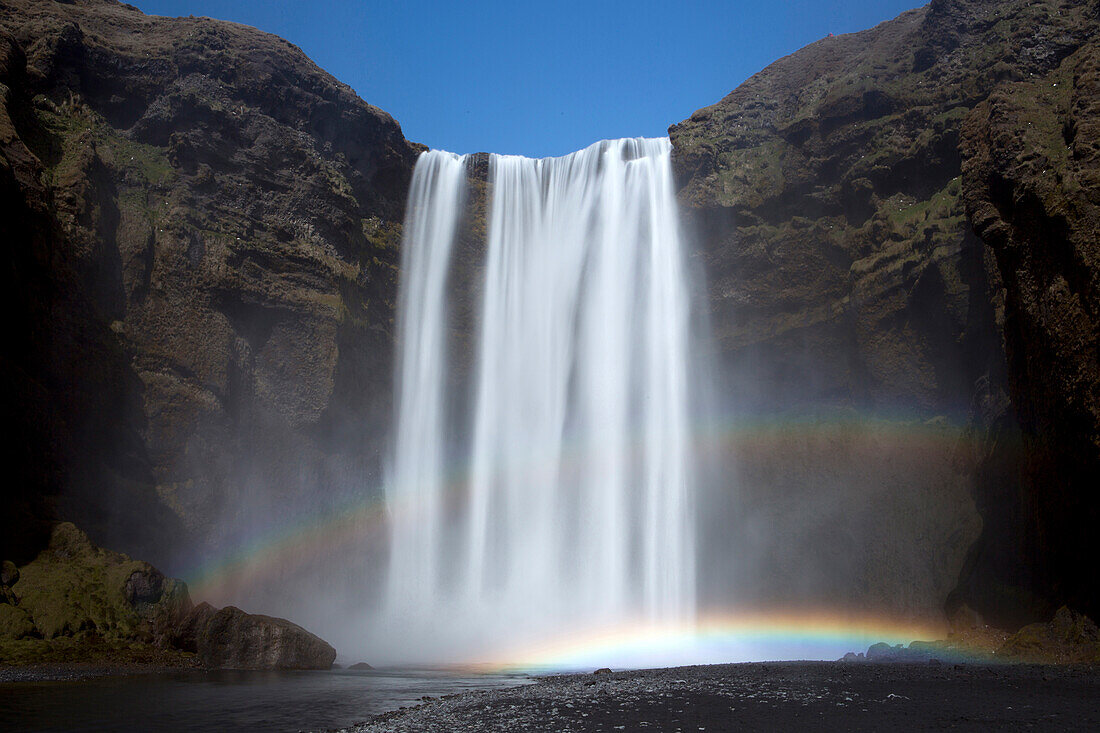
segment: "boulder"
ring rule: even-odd
[[[212,668],[241,669],[330,669],[336,655],[335,649],[325,641],[288,620],[263,615],[247,613],[230,605],[218,611],[206,603],[201,603],[193,609],[180,626],[175,645],[184,650],[195,652],[203,665]]]
[[[48,639],[73,636],[82,632],[90,632],[106,640],[122,642],[140,641],[166,647],[175,628],[192,608],[186,585],[182,581],[166,578],[153,566],[120,553],[96,547],[84,533],[71,523],[62,522],[53,529],[47,549],[18,572],[18,579],[11,588],[21,610],[27,613],[42,637]]]
[[[1029,624],[1007,639],[997,652],[997,656],[1008,660],[1035,663],[1083,663],[1100,661],[1100,630],[1091,619],[1063,605],[1055,614],[1050,622]]]
[[[865,654],[868,661],[896,661],[903,653],[904,647],[901,645],[892,646],[884,642],[878,642],[870,646]]]
[[[19,578],[19,571],[15,564],[9,560],[5,560],[0,567],[0,586],[10,586],[15,584]]]
[[[0,603],[0,640],[16,640],[35,636],[37,631],[31,618],[27,611],[17,606],[6,603]]]

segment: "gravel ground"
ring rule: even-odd
[[[1084,666],[971,665],[795,662],[704,666],[544,678],[530,686],[467,693],[382,715],[344,731],[358,733],[390,731],[722,731],[811,729],[876,730],[914,730],[952,728],[967,730],[1100,730],[1100,668]]]

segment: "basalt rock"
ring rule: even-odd
[[[1024,461],[1017,481],[991,486],[986,501],[1003,511],[992,511],[972,578],[965,589],[975,602],[989,604],[1000,587],[1021,588],[1050,603],[1065,603],[1094,615],[1100,612],[1100,590],[1094,560],[1100,552],[1100,495],[1095,489],[1100,470],[1100,43],[1090,42],[1052,62],[1048,71],[1017,81],[1005,81],[967,116],[962,133],[964,203],[976,230],[993,254],[1004,285],[1004,331],[1013,408],[1021,426]],[[1025,620],[1040,617],[1041,606]]]
[[[821,600],[921,614],[968,605],[994,624],[1015,628],[1072,599],[1091,612],[1097,609],[1097,585],[1088,564],[1096,552],[1097,495],[1087,484],[1097,473],[1096,233],[1095,46],[1100,16],[1095,2],[936,0],[867,31],[823,39],[757,73],[723,100],[670,128],[680,197],[701,245],[693,257],[707,278],[706,310],[717,338],[717,373],[730,410],[759,417],[724,446],[727,493],[743,509],[744,523],[710,528],[713,537],[753,538],[747,568],[722,560],[733,580],[765,602]],[[933,440],[908,437],[936,424],[942,432]],[[768,568],[755,590],[753,563]],[[892,434],[900,438],[892,450],[877,450]],[[814,578],[830,578],[837,590],[815,584]]]
[[[319,510],[315,496],[342,503],[377,475],[380,426],[388,419],[398,239],[409,177],[420,147],[407,143],[391,116],[365,103],[285,40],[239,25],[202,18],[159,19],[112,0],[87,0],[71,3],[4,0],[0,3],[0,218],[5,226],[4,309],[13,329],[0,360],[11,486],[17,487],[0,512],[0,555],[25,564],[43,547],[57,517],[76,520],[98,542],[173,567],[173,549],[220,545],[233,540],[218,518]]]
[[[217,610],[205,602],[195,607],[180,626],[176,644],[185,650],[195,652],[203,665],[212,668],[241,669],[330,669],[336,655],[335,650],[320,638],[284,619],[248,613],[231,606]]]

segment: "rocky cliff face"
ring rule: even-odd
[[[1013,506],[1013,511],[988,533],[971,592],[984,598],[994,591],[984,577],[1003,578],[1015,567],[1024,569],[1029,588],[1040,597],[1059,600],[1096,614],[1100,601],[1092,560],[1099,550],[1100,503],[1095,487],[1100,471],[1100,190],[1100,44],[1088,42],[1044,74],[1002,84],[966,118],[962,136],[965,206],[977,232],[993,251],[1004,288],[1004,336],[1009,366],[1009,389],[1024,441],[1021,471],[1017,483],[990,487],[986,502]]]
[[[902,599],[916,581],[923,595],[969,604],[1006,625],[1047,617],[1058,602],[1073,600],[1096,613],[1095,585],[1081,563],[1097,549],[1084,527],[1095,526],[1097,502],[1083,477],[1096,474],[1095,145],[1089,126],[1094,104],[1091,40],[1100,29],[1097,3],[936,1],[865,32],[823,39],[765,69],[722,100],[670,129],[683,202],[701,239],[697,257],[709,280],[708,310],[717,335],[719,371],[740,412],[794,414],[815,427],[778,448],[735,440],[728,448],[749,516],[739,530],[774,537],[777,525],[796,538],[808,532],[838,541],[847,560],[860,546],[916,548],[872,572],[823,559],[796,541],[762,546],[789,597],[807,565],[820,577],[879,579],[856,603],[884,595]],[[943,429],[930,443],[904,443],[911,469],[899,472],[898,456],[857,435],[846,454],[816,437],[824,424],[870,425],[868,414],[903,431]],[[807,522],[790,518],[791,510],[823,505]],[[881,486],[875,497],[834,487]],[[984,527],[978,537],[972,496]],[[777,491],[789,511],[775,511]],[[904,558],[933,558],[916,566]]]
[[[16,493],[3,508],[3,556],[25,562],[42,543],[49,518],[76,519],[96,541],[177,568],[168,548],[223,541],[218,517],[230,517],[236,532],[340,503],[376,486],[380,439],[388,417],[398,238],[408,182],[419,148],[405,141],[396,122],[319,69],[292,44],[250,28],[204,18],[159,19],[110,0],[65,3],[5,0],[0,5],[0,202],[6,248],[2,287],[10,331],[3,359],[7,424],[16,437],[8,462],[16,474]]]
[[[715,332],[720,436],[702,570],[714,603],[834,603],[930,617],[965,603],[1008,626],[1047,617],[1062,602],[1100,614],[1091,568],[1098,503],[1090,482],[1100,467],[1100,397],[1097,390],[1097,50],[1100,10],[1095,2],[939,0],[868,31],[820,41],[770,66],[719,102],[671,128],[681,198],[700,246],[693,257],[709,284],[703,307]],[[227,547],[226,526],[238,534],[361,499],[377,477],[379,440],[389,415],[397,249],[406,188],[417,151],[388,115],[366,104],[285,41],[242,26],[205,19],[155,19],[111,0],[0,0],[0,226],[6,243],[0,288],[8,326],[0,361],[11,490],[0,508],[0,556],[25,564],[44,544],[55,518],[75,519],[95,540],[178,572],[170,547]],[[484,160],[474,160],[471,174],[477,184],[455,292],[469,291],[483,234]],[[455,381],[468,378],[473,314],[467,307],[455,323]]]

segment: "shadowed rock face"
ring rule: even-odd
[[[722,390],[741,413],[792,414],[819,424],[860,423],[869,412],[907,425],[952,425],[939,446],[928,445],[905,476],[896,476],[897,456],[865,449],[876,439],[858,440],[850,457],[816,449],[817,437],[779,450],[733,441],[728,472],[750,516],[764,517],[760,553],[796,580],[803,561],[819,568],[821,553],[792,553],[788,542],[769,544],[767,516],[782,504],[795,511],[818,498],[820,483],[845,485],[824,515],[785,528],[787,538],[816,533],[857,548],[869,534],[847,518],[867,509],[883,532],[875,549],[924,548],[877,573],[878,594],[907,589],[908,557],[938,558],[922,594],[939,596],[955,585],[949,606],[968,603],[999,624],[1047,618],[1058,603],[1070,602],[1097,613],[1094,575],[1083,566],[1097,551],[1084,528],[1095,527],[1097,502],[1083,477],[1095,474],[1097,450],[1095,143],[1090,131],[1093,44],[1100,26],[1096,3],[939,0],[867,31],[823,39],[767,68],[720,101],[670,129],[681,197],[701,244],[696,259],[709,280],[705,307],[715,328]],[[971,495],[985,529],[964,560],[960,550],[977,537]],[[879,486],[883,493],[868,504],[860,487]],[[1059,92],[1034,97],[1060,79]],[[851,577],[838,560],[833,577]],[[847,510],[829,508],[855,498]]]
[[[315,66],[294,45],[250,28],[207,19],[160,19],[108,0],[66,3],[2,0],[0,6],[0,217],[10,229],[1,289],[14,331],[3,357],[5,415],[16,438],[10,462],[18,489],[3,509],[3,556],[26,561],[43,542],[50,518],[76,518],[97,541],[174,567],[170,548],[223,543],[222,515],[239,531],[342,503],[376,487],[380,441],[389,410],[397,248],[409,175],[420,148],[405,141],[396,122]]]
[[[1009,388],[1025,441],[1024,461],[1018,483],[992,487],[986,502],[1007,504],[1015,509],[986,531],[971,592],[983,600],[996,592],[996,584],[1022,567],[1034,592],[1095,614],[1100,604],[1094,561],[1100,551],[1100,497],[1095,490],[1100,464],[1100,44],[1090,42],[1045,74],[1001,85],[966,118],[962,139],[965,205],[977,231],[994,253],[1005,291],[1004,335],[1009,368]]]

